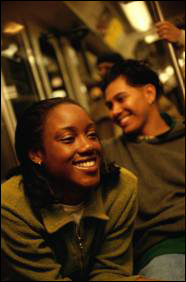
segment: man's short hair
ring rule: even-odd
[[[160,99],[159,98],[163,92],[163,87],[156,72],[151,69],[145,62],[131,59],[129,59],[114,65],[110,70],[102,83],[101,87],[103,91],[104,92],[111,82],[112,82],[116,79],[121,76],[124,77],[129,85],[134,87],[143,86],[147,84],[151,84],[155,86],[157,93],[157,99]]]

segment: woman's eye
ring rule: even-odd
[[[74,141],[74,137],[66,137],[61,139],[60,140],[60,141],[67,144],[75,142]]]
[[[91,132],[93,133],[89,133],[88,136],[89,138],[93,139],[97,139],[98,137],[97,133],[95,132]]]

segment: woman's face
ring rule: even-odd
[[[49,112],[45,123],[43,137],[43,145],[44,149],[42,153],[40,154],[42,163],[45,165],[47,171],[54,179],[63,184],[79,186],[84,188],[93,187],[100,183],[101,146],[96,133],[95,125],[86,112],[79,106],[71,104],[64,104],[55,107],[54,109]]]

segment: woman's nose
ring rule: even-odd
[[[84,153],[88,153],[86,152],[90,153],[94,152],[95,149],[91,141],[92,140],[90,140],[86,137],[81,137],[81,139],[79,141],[78,148],[78,152],[82,154]]]

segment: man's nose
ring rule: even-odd
[[[115,103],[113,106],[112,113],[112,115],[114,119],[119,117],[122,113],[122,111],[123,111],[121,106],[119,104]]]

